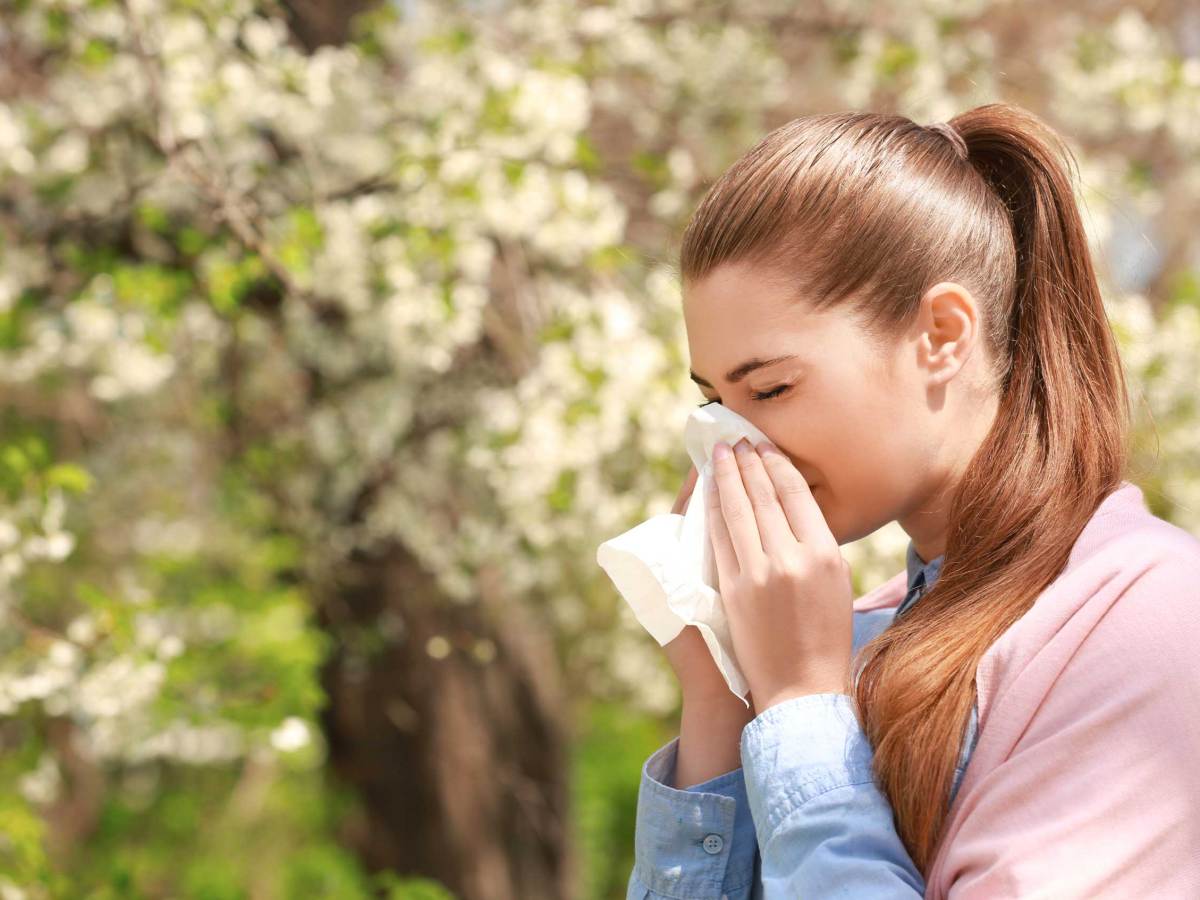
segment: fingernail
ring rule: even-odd
[[[713,460],[723,460],[729,458],[730,454],[730,448],[723,442],[718,442],[714,445],[713,452]]]
[[[757,443],[756,448],[761,456],[774,451],[774,447],[767,441]]]
[[[752,448],[750,442],[745,438],[740,438],[734,447],[736,452],[744,457],[748,453],[752,452]]]

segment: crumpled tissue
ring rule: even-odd
[[[684,443],[698,474],[685,514],[667,513],[656,515],[627,531],[600,544],[596,558],[633,611],[638,621],[660,645],[665,645],[690,624],[697,627],[729,689],[749,707],[748,685],[735,657],[724,608],[719,592],[715,558],[707,530],[705,494],[712,475],[712,449],[720,440],[732,447],[743,436],[755,444],[769,439],[749,421],[716,402],[694,409],[684,425]]]

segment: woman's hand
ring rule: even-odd
[[[848,566],[805,480],[783,453],[765,441],[755,449],[743,438],[731,454],[727,444],[718,443],[713,452],[714,477],[707,498],[707,518],[718,571],[719,587],[735,652],[755,700],[756,713],[793,697],[822,692],[848,693],[852,643],[853,590]]]
[[[679,682],[685,699],[722,701],[736,704],[737,708],[744,710],[745,706],[729,689],[698,629],[689,624],[674,638],[662,647]],[[687,474],[670,512],[683,515],[687,509],[699,474],[693,465]]]
[[[698,629],[693,625],[687,625],[663,649],[681,686],[682,709],[673,788],[687,788],[740,767],[740,739],[743,727],[756,715],[728,687]],[[685,479],[671,511],[678,514],[685,514],[698,476],[694,465]]]

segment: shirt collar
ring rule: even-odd
[[[930,588],[940,572],[944,558],[944,554],[937,557],[927,563],[918,555],[911,539],[907,548],[906,564],[907,568],[907,589],[911,591],[917,582],[920,574],[924,573],[924,584]]]

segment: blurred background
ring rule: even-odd
[[[707,185],[771,129],[798,115],[855,108],[899,112],[925,125],[994,99],[1023,104],[1062,132],[1080,161],[1080,197],[1137,405],[1136,479],[1154,512],[1200,535],[1200,9],[1188,2],[809,2],[666,0],[391,3],[378,0],[4,0],[0,19],[0,899],[66,898],[617,900],[628,879],[640,765],[677,731],[678,697],[669,668],[595,561],[597,544],[668,508],[688,467],[681,427],[694,402],[675,269],[680,232]],[[894,525],[843,549],[861,592],[902,570],[907,537]]]

